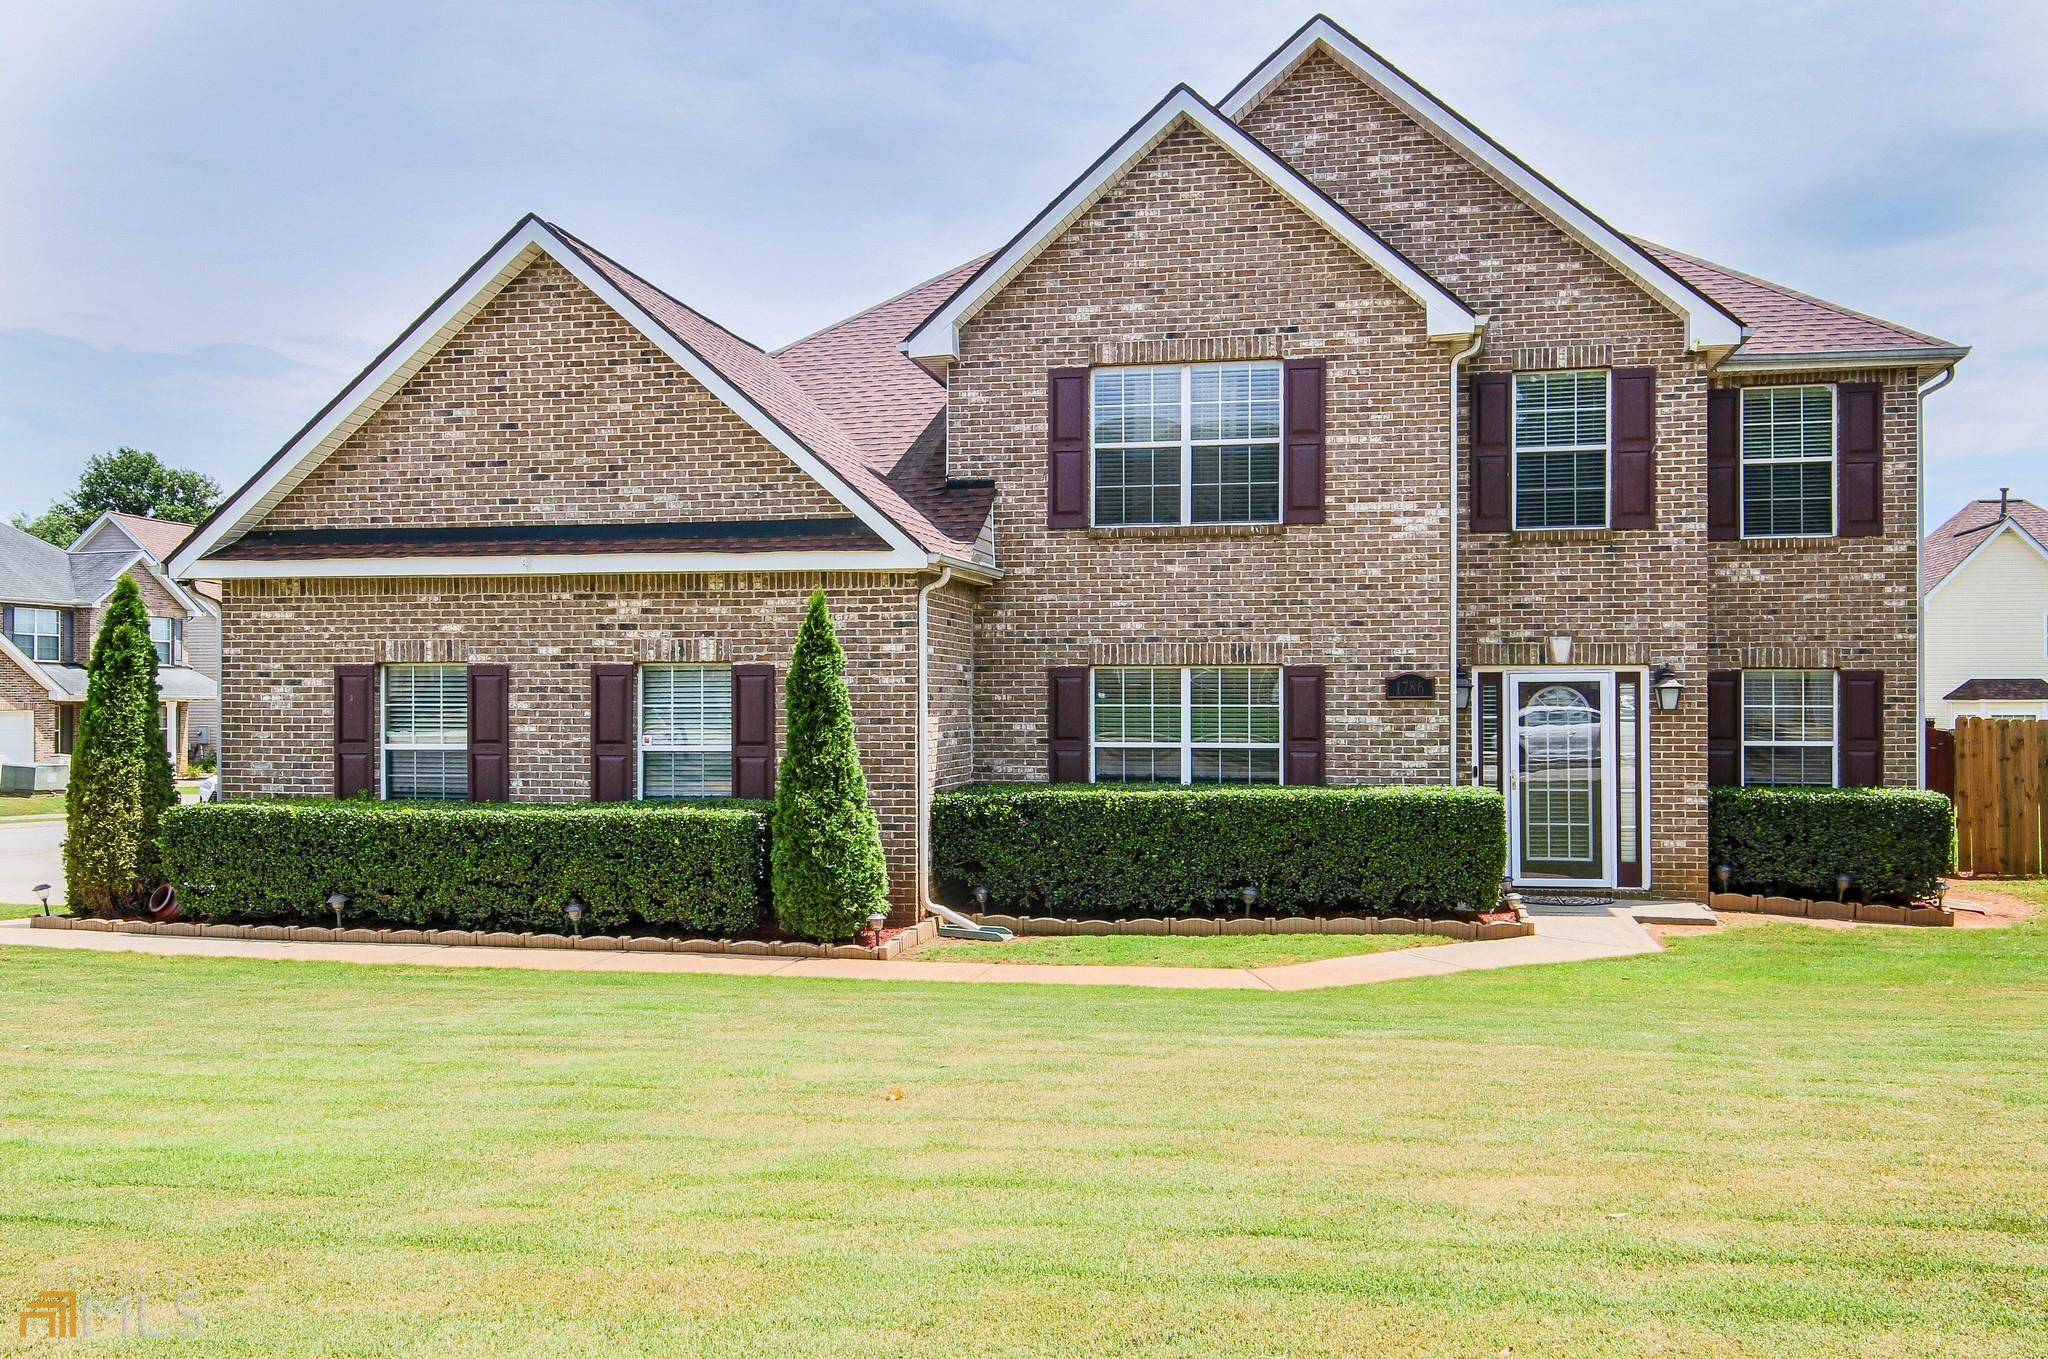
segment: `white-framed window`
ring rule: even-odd
[[[730,796],[732,791],[732,679],[730,666],[682,665],[644,665],[639,668],[639,788],[642,799],[659,800]]]
[[[382,667],[383,797],[398,800],[462,801],[467,799],[468,675],[465,665],[420,664],[393,664]]]
[[[10,641],[30,659],[38,661],[57,661],[61,659],[62,637],[62,612],[56,609],[16,607],[13,611],[13,630],[9,635]]]
[[[1832,786],[1837,782],[1836,753],[1837,676],[1829,670],[1746,670],[1742,672],[1742,783],[1754,786]]]
[[[1835,389],[1829,385],[1742,388],[1740,452],[1742,536],[1747,537],[1825,537],[1835,533]]]
[[[1513,392],[1514,526],[1519,529],[1604,528],[1608,522],[1610,459],[1610,383],[1608,369],[1516,373]]]
[[[1276,667],[1095,667],[1090,676],[1093,780],[1104,783],[1155,784],[1275,784],[1281,779],[1281,670]]]
[[[150,617],[149,622],[150,638],[157,653],[160,665],[176,664],[177,621],[170,618]]]
[[[1279,362],[1241,363],[1095,370],[1091,379],[1091,445],[1093,523],[1104,526],[1255,523],[1280,521],[1282,366]]]

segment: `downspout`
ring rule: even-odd
[[[1917,507],[1915,524],[1914,585],[1916,596],[1916,633],[1913,742],[1915,754],[1915,788],[1926,788],[1925,663],[1925,608],[1921,574],[1926,520],[1927,478],[1924,404],[1927,397],[1953,381],[1955,369],[1953,364],[1916,392],[1916,468]]]
[[[1449,633],[1448,649],[1449,783],[1455,787],[1462,782],[1463,763],[1460,752],[1458,734],[1457,680],[1459,660],[1459,466],[1460,424],[1459,420],[1460,366],[1480,351],[1484,342],[1484,331],[1475,331],[1471,344],[1451,358],[1449,374]]]
[[[931,812],[931,783],[928,773],[929,595],[951,582],[955,570],[949,565],[943,566],[938,576],[920,588],[917,595],[917,680],[914,747],[916,822],[915,897],[925,911],[941,919],[940,934],[947,937],[995,941],[1011,938],[1013,932],[1001,927],[981,926],[968,917],[932,899],[929,881],[929,831]]]

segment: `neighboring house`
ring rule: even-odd
[[[917,908],[923,802],[932,790],[979,780],[1347,783],[1480,780],[1508,794],[1514,878],[1531,885],[1703,894],[1709,783],[1914,783],[1920,393],[1966,350],[1619,233],[1341,30],[1315,19],[1216,106],[1178,86],[1004,247],[772,354],[748,344],[559,226],[523,219],[193,535],[174,570],[224,582],[223,775],[227,795],[328,794],[535,800],[769,793],[781,737],[778,685],[810,588],[831,592],[899,911]]]
[[[1970,502],[1926,538],[1922,553],[1924,628],[1924,711],[1937,727],[1951,730],[1958,716],[2048,718],[2048,510],[2001,492],[1998,498]]]
[[[108,599],[121,576],[132,578],[142,592],[160,662],[161,725],[174,765],[181,768],[200,731],[217,732],[218,605],[195,589],[182,587],[168,575],[161,560],[190,530],[190,526],[109,513],[94,523],[66,550],[10,526],[0,525],[0,764],[41,766],[38,784],[62,787],[87,686],[87,667]]]

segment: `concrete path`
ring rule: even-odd
[[[703,955],[416,945],[302,943],[140,935],[30,928],[27,920],[0,922],[0,945],[181,956],[599,972],[674,973],[846,980],[1132,986],[1170,989],[1313,990],[1516,966],[1613,958],[1660,951],[1659,943],[1622,908],[1594,914],[1537,918],[1535,935],[1516,939],[1455,943],[1357,955],[1284,966],[1244,969],[1125,966],[1075,966],[905,960],[783,959]]]
[[[65,899],[61,846],[66,826],[62,819],[36,818],[25,822],[0,821],[0,904],[35,904],[41,899],[31,890],[36,883],[52,883],[50,900],[60,907]]]

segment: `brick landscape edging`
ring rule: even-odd
[[[1494,940],[1533,936],[1535,927],[1527,921],[1477,922],[1346,916],[1330,918],[1291,917],[1273,918],[1232,917],[1144,918],[1125,920],[1087,920],[983,914],[971,917],[981,924],[1004,927],[1021,936],[1115,935],[1188,936],[1298,934],[1350,935],[1369,934],[1400,935],[1431,935],[1461,940]]]
[[[1956,923],[1953,913],[1942,908],[1804,899],[1750,894],[1713,893],[1708,904],[1713,910],[1740,913],[1756,913],[1791,917],[1927,927],[1951,927]]]
[[[831,945],[793,941],[671,939],[652,936],[573,936],[527,932],[349,928],[273,925],[233,925],[36,915],[30,918],[30,927],[146,935],[242,940],[419,946],[538,948],[596,951],[657,952],[795,958],[830,958],[878,961],[893,959],[936,938],[937,921],[929,919],[895,934],[876,947],[854,944]]]

